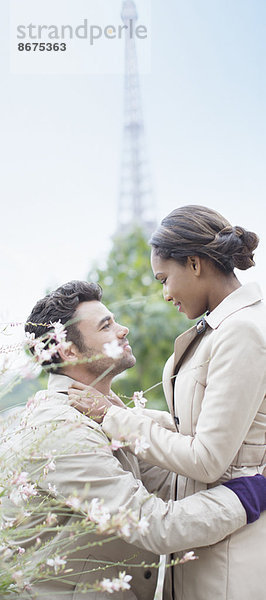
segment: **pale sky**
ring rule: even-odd
[[[0,59],[1,86],[0,105],[1,133],[1,236],[0,240],[1,320],[24,320],[37,300],[48,289],[72,279],[83,279],[96,260],[105,260],[115,228],[121,153],[123,115],[123,75],[119,72],[123,60],[124,44],[116,45],[115,74],[110,73],[110,58],[106,74],[102,62],[97,73],[25,74],[10,73],[10,55],[14,38],[8,0],[1,0],[0,36],[3,44]],[[260,234],[261,243],[256,254],[257,267],[239,275],[241,281],[258,280],[266,295],[266,279],[264,260],[266,246],[265,163],[266,43],[265,38],[266,0],[151,0],[136,0],[140,21],[147,19],[149,39],[146,58],[141,47],[138,59],[142,66],[141,89],[148,154],[159,219],[178,206],[191,203],[202,204],[218,210],[235,225],[241,225]],[[108,18],[118,22],[121,0],[101,0],[101,7],[108,6]],[[83,0],[83,14],[88,18],[97,0]],[[75,2],[64,0],[70,19]],[[59,0],[53,0],[52,5],[58,18]],[[34,1],[45,12],[45,0]],[[26,0],[18,0],[21,7]],[[78,20],[73,12],[73,23]]]

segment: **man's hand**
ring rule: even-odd
[[[114,404],[119,406],[125,408],[123,403],[118,396],[111,392],[110,395],[106,396],[91,386],[86,385],[79,382],[73,382],[68,389],[68,395],[70,400],[70,404],[78,410],[78,411],[94,420],[98,423],[101,423],[108,409]]]

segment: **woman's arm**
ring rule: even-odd
[[[262,342],[262,337],[258,329],[245,321],[238,320],[231,323],[227,321],[217,330],[212,348],[212,354],[209,366],[208,380],[196,429],[195,436],[184,435],[166,430],[150,419],[142,415],[141,419],[133,410],[123,410],[112,406],[103,420],[102,427],[108,436],[125,439],[129,442],[131,451],[135,452],[135,438],[144,438],[149,447],[139,451],[138,455],[148,462],[206,483],[213,482],[221,477],[233,460],[245,438],[265,396],[266,384],[266,349]]]
[[[110,395],[106,396],[92,387],[76,381],[73,381],[71,385],[68,389],[68,394],[71,405],[84,415],[99,423],[102,423],[104,417],[109,409],[114,405],[124,409],[126,409],[126,407],[119,397],[112,391]],[[132,408],[131,411],[138,415],[138,418],[147,417],[158,423],[162,427],[168,429],[174,432],[177,430],[172,416],[168,412],[159,410],[142,408]]]

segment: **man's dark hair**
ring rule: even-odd
[[[74,280],[61,286],[54,291],[48,294],[37,302],[27,320],[25,327],[25,332],[34,333],[36,338],[41,338],[45,343],[45,337],[48,331],[52,329],[51,324],[60,320],[65,327],[67,334],[66,339],[73,342],[77,347],[80,352],[85,352],[86,350],[82,334],[79,329],[77,320],[75,322],[76,311],[80,303],[94,300],[101,301],[102,295],[102,288],[97,283]],[[43,366],[49,367],[51,365],[62,361],[59,354],[55,353],[50,361],[44,362]]]

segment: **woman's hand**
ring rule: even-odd
[[[79,382],[73,382],[68,389],[68,395],[70,400],[70,404],[75,407],[78,411],[99,423],[101,423],[108,409],[114,404],[119,406],[125,408],[123,403],[118,396],[117,396],[112,392],[108,397],[103,394],[91,386],[86,385]]]

